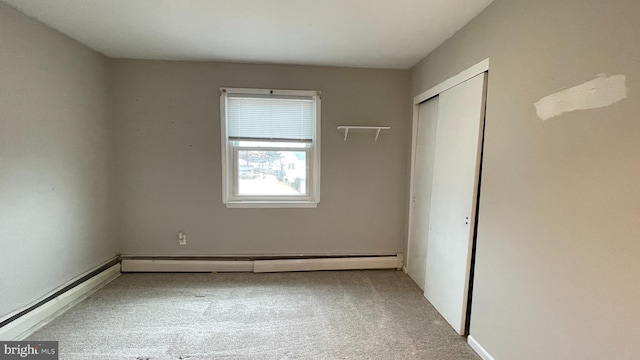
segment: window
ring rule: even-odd
[[[320,197],[320,92],[314,91],[275,90],[223,88],[221,92],[221,102],[223,201],[228,207],[317,207]]]

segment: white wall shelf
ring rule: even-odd
[[[391,128],[390,126],[359,126],[343,125],[336,128],[339,130],[344,130],[344,141],[346,141],[350,130],[371,130],[376,131],[375,141],[377,141],[381,130],[387,130]]]

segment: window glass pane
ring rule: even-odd
[[[305,151],[237,150],[237,163],[238,195],[245,196],[307,196],[306,188],[307,160]]]

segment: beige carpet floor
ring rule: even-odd
[[[340,271],[263,274],[243,273],[211,274],[125,274],[94,294],[30,336],[28,340],[59,340],[60,359],[437,359],[447,360],[480,359],[466,343],[465,339],[454,332],[422,295],[421,290],[401,271]]]

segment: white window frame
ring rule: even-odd
[[[229,208],[316,208],[320,200],[320,167],[321,153],[320,149],[321,127],[321,95],[320,91],[300,90],[284,90],[237,88],[221,88],[220,102],[221,120],[221,150],[222,172],[222,193],[223,203]],[[277,142],[271,147],[234,146],[234,140],[229,140],[227,129],[227,96],[231,95],[253,95],[281,97],[292,96],[312,97],[314,101],[315,111],[315,124],[313,138],[308,147],[304,148],[278,146]],[[238,188],[237,153],[242,150],[306,151],[307,175],[305,182],[307,195],[301,196],[256,196],[238,195]]]

